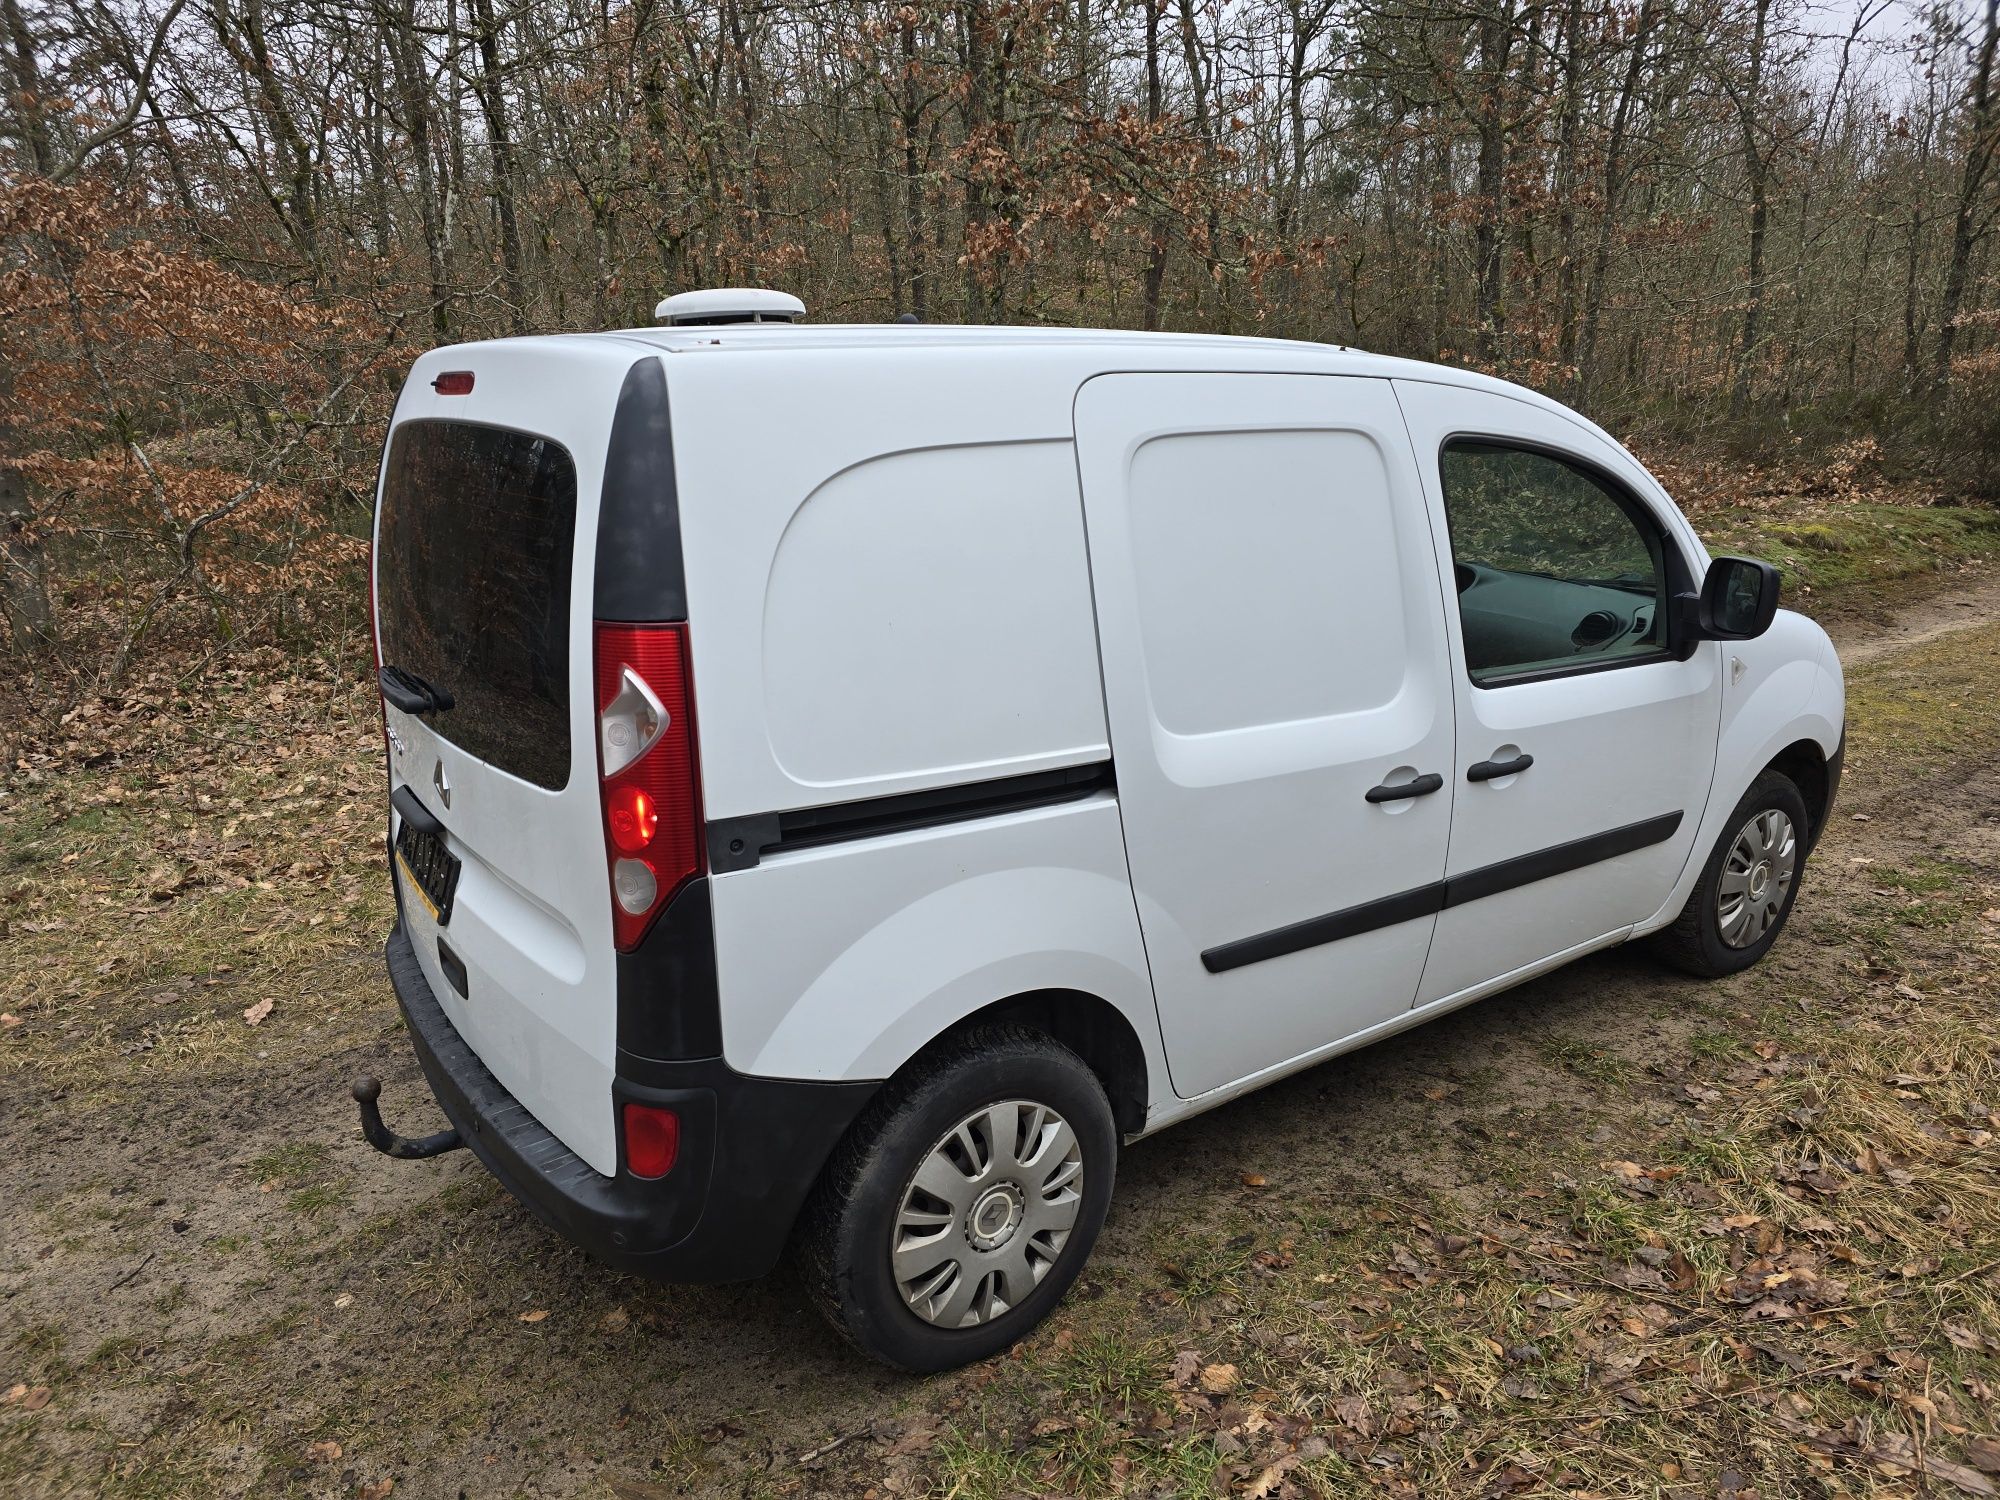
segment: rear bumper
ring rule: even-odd
[[[875,1083],[822,1083],[749,1077],[733,1072],[721,1058],[646,1064],[644,1080],[620,1076],[606,1109],[625,1101],[672,1107],[682,1122],[678,1160],[666,1178],[647,1181],[626,1172],[604,1177],[568,1149],[498,1082],[450,1024],[423,974],[406,928],[399,922],[387,943],[387,967],[420,1064],[440,1106],[465,1142],[507,1190],[556,1231],[618,1268],[669,1281],[718,1282],[761,1277],[776,1264],[801,1204],[834,1145],[879,1086]]]

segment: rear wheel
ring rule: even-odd
[[[1675,964],[1703,977],[1717,977],[1746,969],[1770,950],[1789,915],[1803,870],[1809,825],[1803,799],[1796,785],[1780,772],[1765,771],[1736,806],[1678,920],[1660,935],[1664,952]]]
[[[901,1369],[929,1373],[985,1358],[1010,1346],[1046,1317],[1078,1274],[1104,1221],[1115,1170],[1117,1131],[1104,1089],[1083,1060],[1040,1032],[990,1027],[957,1038],[884,1090],[836,1152],[801,1219],[796,1253],[804,1282],[831,1324],[859,1349]]]

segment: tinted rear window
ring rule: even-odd
[[[454,706],[427,719],[447,740],[481,759],[544,788],[563,788],[570,773],[569,662],[570,585],[577,480],[570,454],[556,442],[533,434],[461,422],[418,420],[397,428],[387,459],[377,539],[377,600],[383,662],[415,673],[454,696]]]

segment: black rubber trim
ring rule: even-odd
[[[1827,784],[1824,806],[1811,828],[1806,852],[1810,854],[1816,846],[1829,822],[1838,794],[1843,774],[1846,739],[1845,724],[1833,754],[1827,759],[1825,768]]]
[[[1666,841],[1675,834],[1685,814],[1678,811],[1520,856],[1446,879],[1444,907],[1454,907],[1572,871]]]
[[[439,1007],[400,919],[387,944],[387,964],[417,1058],[442,1110],[469,1147],[509,1192],[556,1231],[618,1268],[676,1282],[726,1282],[760,1277],[776,1266],[798,1211],[831,1150],[880,1086],[876,1081],[827,1083],[754,1077],[736,1073],[720,1060],[648,1064],[639,1076],[618,1076],[602,1107],[615,1111],[626,1101],[673,1108],[681,1120],[680,1151],[674,1168],[660,1180],[636,1179],[623,1166],[611,1177],[597,1172],[554,1136],[494,1078]]]
[[[719,1057],[722,1045],[710,886],[706,877],[695,877],[677,892],[634,950],[617,957],[618,1026],[617,1041],[621,1057],[636,1060],[680,1060]]]
[[[709,866],[717,874],[755,867],[764,855],[989,817],[1077,800],[1115,786],[1112,763],[1104,762],[873,799],[711,821],[708,826]]]
[[[667,389],[661,357],[648,354],[627,372],[616,406],[607,448],[596,542],[593,618],[603,621],[639,624],[687,619],[686,586]]]
[[[1200,955],[1207,971],[1218,973],[1437,913],[1666,841],[1676,832],[1685,814],[1678,811],[1493,864],[1427,885],[1211,948]]]
[[[1203,951],[1202,963],[1209,972],[1217,973],[1362,934],[1369,931],[1438,913],[1444,906],[1445,883],[1441,881]]]

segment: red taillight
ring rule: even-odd
[[[613,899],[614,943],[620,951],[631,951],[672,896],[704,867],[685,628],[682,624],[632,625],[599,622],[595,628],[595,665],[602,803]]]
[[[432,382],[433,389],[438,394],[444,396],[460,396],[470,394],[474,388],[475,380],[474,372],[466,371],[449,371],[440,374]]]
[[[606,793],[607,822],[612,843],[619,852],[630,855],[642,853],[652,842],[657,831],[658,815],[651,799],[645,791],[634,785],[624,784]]]
[[[672,1109],[626,1102],[622,1109],[627,1170],[635,1177],[650,1179],[665,1177],[672,1169],[677,1159],[680,1132],[678,1116]]]

